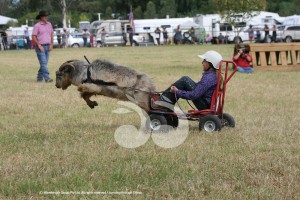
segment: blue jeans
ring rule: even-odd
[[[196,84],[191,78],[187,76],[183,76],[172,85],[174,86],[180,90],[189,91],[191,91],[195,89],[196,88]],[[161,101],[165,101],[170,103],[174,105],[177,101],[179,99],[176,99],[175,94],[170,92],[170,88],[172,87],[167,88],[162,94],[159,99]],[[210,108],[210,103],[206,102],[203,98],[200,97],[192,101],[198,110],[201,110]]]
[[[242,73],[253,73],[254,71],[255,70],[251,67],[242,67],[238,66],[237,68],[237,72],[238,71]]]
[[[49,58],[50,53],[49,49],[49,45],[42,45],[44,49],[44,52],[41,52],[39,48],[36,45],[35,50],[40,64],[40,68],[37,75],[37,81],[43,81],[43,78],[46,82],[47,81],[50,79],[48,68],[47,66]]]
[[[87,45],[87,37],[83,37],[84,45],[85,48]]]

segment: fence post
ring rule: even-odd
[[[253,66],[256,67],[265,67],[280,66],[285,67],[283,66],[296,67],[300,67],[300,57],[299,59],[300,51],[300,44],[296,43],[251,43],[250,45],[249,43],[250,49],[250,53],[253,58]]]

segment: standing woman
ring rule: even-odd
[[[66,29],[65,28],[62,34],[62,41],[63,45],[62,43],[63,48],[67,48],[68,46],[68,37],[69,37],[68,33]]]
[[[88,30],[87,29],[83,29],[83,34],[82,34],[84,42],[84,45],[82,46],[87,47],[87,41],[90,34]]]
[[[61,48],[61,41],[62,35],[60,30],[57,30],[57,38],[58,44],[58,48]]]
[[[265,43],[269,43],[269,36],[270,38],[269,33],[269,28],[267,24],[265,24],[264,28],[265,36],[264,41]]]
[[[157,44],[159,47],[160,43],[160,37],[161,31],[158,26],[155,31]]]
[[[166,27],[163,27],[163,32],[162,30],[163,35],[163,39],[164,45],[167,45],[168,41],[168,30],[167,32]]]
[[[105,38],[107,33],[104,27],[103,27],[101,31],[101,41],[103,48],[105,45]]]
[[[40,67],[37,76],[37,82],[41,82],[45,79],[45,82],[50,82],[54,81],[50,78],[48,68],[48,62],[50,54],[50,52],[53,48],[53,31],[52,24],[46,20],[49,14],[45,11],[43,10],[38,13],[40,14],[36,16],[36,19],[39,19],[40,21],[34,25],[33,31],[32,34],[32,38],[35,44],[35,49],[40,65]]]
[[[252,25],[250,25],[248,31],[248,35],[250,43],[252,43],[254,36],[254,31],[252,27]]]
[[[276,33],[277,29],[276,25],[273,25],[272,30],[272,42],[274,42],[275,44],[277,36],[277,31]]]
[[[175,35],[174,40],[175,38],[175,44],[182,44],[182,38],[183,40],[182,32],[180,28],[180,25],[178,25],[175,31]]]

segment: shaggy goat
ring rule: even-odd
[[[85,61],[75,60],[71,60],[62,64],[56,74],[56,87],[65,90],[72,84],[78,87],[78,91],[80,91],[82,97],[90,108],[93,108],[98,105],[96,101],[91,101],[90,98],[93,95],[102,95],[123,100],[129,100],[128,95],[134,99],[137,105],[146,111],[150,109],[148,92],[155,92],[155,87],[152,80],[145,74],[135,71],[135,70],[118,64],[103,60],[96,60],[90,64]]]

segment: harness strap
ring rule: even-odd
[[[88,66],[87,71],[87,79],[82,81],[82,83],[91,83],[99,85],[108,86],[118,86],[114,83],[110,82],[106,82],[102,80],[93,80],[91,77],[90,66]]]
[[[82,83],[89,83],[96,84],[102,86],[114,86],[119,88],[122,89],[129,91],[131,91],[133,95],[134,92],[142,92],[148,94],[150,94],[154,92],[150,92],[138,89],[131,87],[120,87],[116,84],[112,82],[106,82],[102,80],[93,80],[91,77],[90,66],[88,66],[87,71],[87,79],[83,80]],[[162,91],[158,92],[160,93],[164,92]]]

